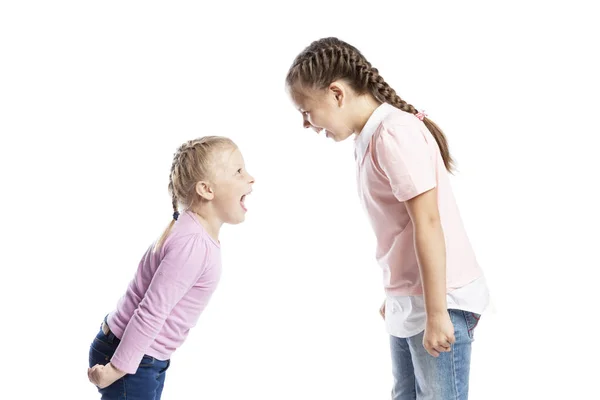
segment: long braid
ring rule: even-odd
[[[195,151],[204,150],[201,155],[202,159],[206,157],[206,152],[207,148],[201,149],[202,147],[206,147],[207,141],[206,137],[199,140],[191,140],[187,141],[180,146],[174,155],[169,178],[169,184],[168,189],[171,196],[172,205],[174,214],[173,215],[174,219],[176,220],[179,214],[179,203],[178,198],[184,198],[188,196],[189,188],[185,188],[189,185],[182,185],[181,181],[190,181],[189,177],[194,173],[190,169],[185,167],[185,166],[190,164],[190,158]]]
[[[418,112],[416,108],[402,99],[389,84],[385,81],[376,68],[372,68],[368,75],[369,85],[374,93],[378,94],[379,98],[395,107],[412,114],[417,114]]]
[[[403,100],[387,82],[379,74],[377,68],[371,68],[368,73],[369,79],[369,84],[372,94],[381,101],[388,103],[395,107],[412,114],[417,114],[418,110],[412,105]],[[454,161],[450,154],[448,143],[440,128],[432,121],[425,116],[423,121],[436,141],[440,150],[446,168],[449,172],[453,169]]]
[[[172,204],[173,210],[173,219],[176,221],[179,215],[178,207],[177,192],[175,188],[174,181],[179,181],[179,168],[181,164],[181,156],[189,142],[186,142],[181,146],[174,155],[170,173],[169,178],[168,191],[171,195]]]
[[[176,163],[173,163],[173,165],[171,169],[171,173],[169,179],[168,191],[171,194],[173,211],[173,219],[177,220],[178,216],[179,216],[178,207],[177,195],[176,195],[173,184],[173,176]]]
[[[325,38],[314,42],[296,57],[286,77],[286,82],[289,87],[299,84],[303,86],[319,89],[325,89],[334,81],[342,79],[346,80],[358,95],[370,94],[381,103],[385,102],[403,111],[416,115],[418,111],[414,106],[402,99],[367,60],[360,51],[351,45],[336,38]],[[430,119],[424,117],[423,121],[436,140],[446,168],[450,172],[454,162],[450,154],[447,141],[441,129]]]

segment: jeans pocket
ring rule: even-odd
[[[469,338],[474,341],[474,331],[478,324],[481,316],[480,314],[475,313],[468,311],[463,311],[463,314],[466,322]]]
[[[112,356],[112,352],[106,350],[109,350],[103,346],[99,345],[95,340],[90,346],[89,353],[89,366],[92,367],[97,364],[106,365],[110,360]]]
[[[147,355],[145,355],[141,358],[143,359],[140,361],[139,367],[144,368],[153,367],[155,364],[156,359],[152,357]]]
[[[90,348],[90,359],[92,358],[92,354],[95,354],[94,358],[98,358],[98,356],[102,356],[103,359],[110,360],[112,357],[116,349],[116,343],[110,343],[109,338],[100,330],[92,342]]]
[[[169,369],[170,365],[170,360],[167,360],[163,363],[165,363],[164,367],[159,371],[161,374],[166,372]]]

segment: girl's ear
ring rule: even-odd
[[[330,84],[329,89],[332,94],[333,95],[336,102],[336,103],[340,108],[344,106],[345,100],[345,89],[343,85],[339,82],[335,81]]]
[[[195,189],[197,194],[203,198],[207,200],[211,200],[214,198],[214,194],[213,190],[208,182],[204,181],[199,181],[201,182],[197,182]]]

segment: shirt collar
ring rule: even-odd
[[[395,107],[388,103],[381,103],[373,112],[360,132],[355,139],[355,154],[356,160],[360,162],[364,158],[370,142],[373,135],[386,117],[395,110]]]

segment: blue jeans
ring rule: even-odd
[[[452,309],[448,311],[454,327],[456,341],[452,346],[451,351],[442,353],[436,358],[427,353],[423,345],[424,332],[408,338],[399,338],[391,336],[392,365],[394,381],[392,400],[468,400],[468,395],[471,347],[473,339],[473,333],[480,317],[478,314]]]
[[[103,389],[98,389],[101,395],[101,400],[160,400],[164,384],[166,371],[170,364],[169,360],[164,361],[158,360],[145,354],[135,374],[128,374],[116,381],[111,385]],[[106,336],[100,327],[99,333],[96,336],[91,345],[89,351],[89,366],[92,367],[97,364],[105,365],[109,362],[117,347],[120,341],[111,331]]]

